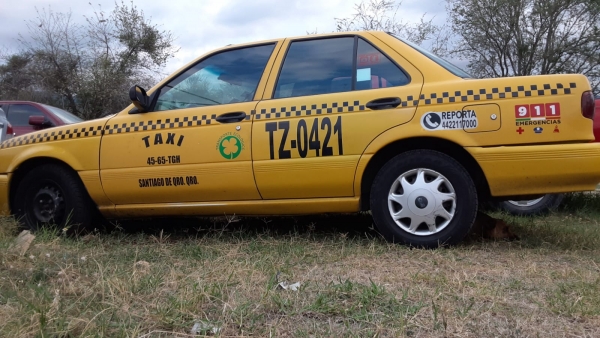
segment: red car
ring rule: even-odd
[[[75,123],[83,121],[82,119],[62,109],[44,104],[26,101],[0,101],[0,107],[4,110],[16,136],[51,127]]]
[[[564,196],[563,194],[548,194],[536,199],[528,200],[509,200],[500,203],[500,207],[504,210],[512,214],[522,216],[527,216],[544,214],[553,209],[559,206]],[[595,137],[595,142],[600,142],[600,96],[596,96],[593,130]]]

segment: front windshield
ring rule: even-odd
[[[62,109],[55,107],[43,104],[41,105],[45,107],[45,108],[49,110],[62,121],[66,124],[71,124],[81,122],[84,120]]]
[[[446,60],[439,57],[417,45],[404,39],[392,35],[397,39],[408,45],[424,55],[444,68],[453,74],[459,77],[464,78],[473,78],[472,76],[463,70],[451,63]]]

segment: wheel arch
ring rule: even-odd
[[[32,169],[42,165],[49,164],[54,164],[62,167],[66,170],[76,172],[70,165],[63,161],[56,158],[43,156],[45,157],[40,157],[30,158],[19,164],[11,174],[9,184],[9,206],[11,210],[14,210],[14,202],[17,190],[20,184],[23,179]]]
[[[370,195],[372,184],[379,170],[393,157],[408,151],[415,150],[432,150],[441,152],[457,160],[467,171],[472,178],[475,184],[480,201],[487,201],[491,196],[488,182],[483,171],[475,159],[461,146],[451,141],[432,137],[413,137],[392,142],[377,151],[369,161],[361,176],[360,189],[361,204],[360,205],[361,211],[365,211],[370,210]]]

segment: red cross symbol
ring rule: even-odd
[[[518,127],[520,128],[516,130],[519,134],[520,136],[525,130],[520,127]]]

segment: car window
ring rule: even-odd
[[[10,123],[15,127],[29,126],[29,116],[46,116],[40,109],[28,104],[11,104],[9,107],[8,115],[7,117]]]
[[[409,41],[405,39],[402,39],[392,34],[390,35],[411,47],[438,64],[453,74],[459,77],[467,79],[468,78],[473,78],[472,76],[460,68],[448,61],[430,52],[416,44]]]
[[[44,107],[50,111],[63,122],[66,124],[69,124],[76,123],[84,121],[84,120],[62,109],[56,107],[43,104],[40,104]]]
[[[274,43],[222,52],[211,56],[195,65],[169,82],[161,90],[154,110],[159,111],[233,103],[252,101],[256,90],[269,58],[274,48]]]
[[[280,98],[322,94],[348,91],[352,90],[352,80],[354,37],[335,38],[292,42],[286,55],[275,89],[274,98]]]
[[[382,53],[370,44],[362,39],[358,39],[357,53],[356,90],[384,88],[399,86],[409,84],[410,80],[407,74]]]
[[[381,52],[363,39],[358,39],[356,61],[355,82],[353,87],[353,62],[355,37],[342,37],[338,38],[296,41],[291,43],[283,64],[275,89],[274,98],[280,98],[323,94],[355,90],[374,89],[407,85],[410,81],[408,75]]]

